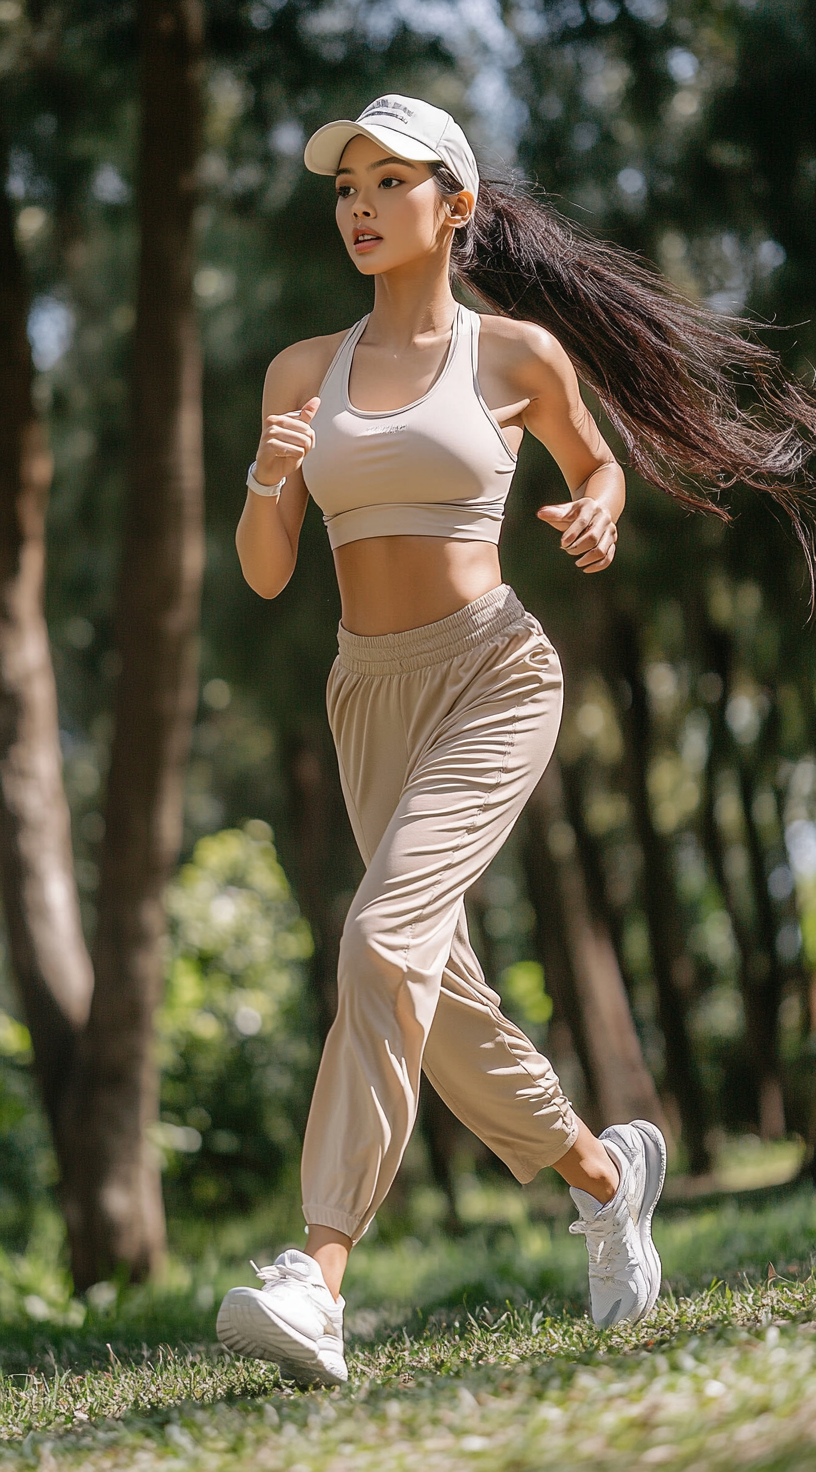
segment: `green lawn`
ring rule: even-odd
[[[600,1333],[585,1318],[584,1243],[568,1236],[559,1203],[551,1220],[538,1219],[516,1192],[498,1190],[465,1236],[454,1241],[435,1235],[361,1245],[353,1259],[348,1284],[351,1380],[343,1391],[301,1393],[281,1385],[275,1370],[222,1355],[214,1341],[214,1301],[231,1283],[251,1280],[241,1263],[247,1254],[268,1259],[282,1241],[282,1214],[222,1227],[215,1236],[177,1227],[175,1252],[163,1287],[115,1292],[111,1284],[98,1288],[88,1309],[68,1299],[56,1220],[43,1217],[24,1256],[0,1258],[0,1468],[176,1469],[279,1469],[283,1472],[536,1472],[540,1469],[764,1469],[783,1472],[816,1468],[816,1289],[811,1260],[816,1244],[816,1198],[810,1188],[781,1188],[751,1196],[665,1209],[655,1229],[666,1279],[658,1310],[644,1327]],[[769,1259],[780,1276],[768,1282]]]

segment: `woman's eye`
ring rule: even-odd
[[[403,181],[395,177],[387,176],[380,181],[380,187],[389,188],[389,189],[402,183]]]
[[[349,197],[352,191],[352,190],[350,185],[344,185],[337,188],[336,192],[338,199],[344,199]]]

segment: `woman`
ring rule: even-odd
[[[355,120],[327,124],[306,145],[306,167],[335,177],[337,224],[356,269],[374,279],[374,309],[351,330],[289,346],[270,364],[264,389],[263,430],[236,539],[244,576],[261,597],[275,598],[290,580],[309,492],[322,509],[335,558],[342,608],[338,657],[329,679],[328,708],[350,820],[367,869],[348,916],[340,950],[337,1017],[326,1042],[305,1136],[302,1171],[308,1249],[287,1251],[258,1274],[264,1287],[231,1289],[218,1312],[218,1335],[233,1351],[269,1360],[303,1383],[345,1381],[340,1288],[346,1261],[391,1186],[415,1121],[421,1068],[453,1111],[526,1182],[547,1164],[568,1181],[588,1247],[592,1317],[603,1326],[647,1315],[659,1294],[660,1263],[649,1229],[666,1170],[663,1136],[646,1121],[611,1127],[598,1140],[573,1112],[550,1065],[501,1011],[468,940],[463,896],[501,846],[551,757],[561,716],[562,684],[557,655],[538,624],[502,582],[497,546],[504,505],[525,428],[545,444],[563,473],[572,501],[539,510],[583,572],[596,575],[612,563],[625,496],[624,475],[581,399],[575,368],[596,391],[642,474],[686,502],[727,514],[684,482],[689,473],[719,486],[739,480],[768,490],[797,516],[794,477],[809,452],[796,423],[814,424],[813,409],[782,377],[772,354],[673,294],[624,252],[579,238],[554,212],[480,183],[476,160],[462,131],[448,114],[419,100],[389,94]],[[762,424],[741,413],[723,363],[753,374],[765,398]],[[494,310],[483,317],[456,304],[450,277],[463,282]]]

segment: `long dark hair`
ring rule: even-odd
[[[452,275],[498,314],[534,322],[551,331],[567,352],[580,379],[593,390],[625,446],[632,466],[646,480],[695,511],[709,511],[728,522],[731,513],[718,501],[721,492],[738,483],[769,494],[789,515],[807,557],[812,605],[816,583],[816,538],[808,484],[803,473],[816,445],[816,400],[784,372],[778,355],[756,338],[749,321],[717,314],[686,299],[647,264],[627,250],[590,237],[523,186],[482,182],[473,220],[455,233],[451,262]],[[463,187],[443,165],[432,166],[441,194],[456,195]],[[750,409],[740,402],[750,394]]]

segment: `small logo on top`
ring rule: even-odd
[[[370,104],[360,116],[360,121],[367,118],[378,115],[386,115],[393,121],[403,122],[415,116],[414,110],[400,103],[395,102],[387,98],[381,98]]]

